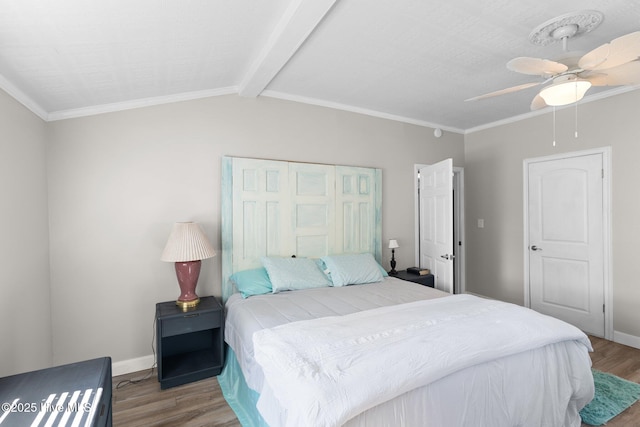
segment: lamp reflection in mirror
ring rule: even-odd
[[[395,269],[396,265],[395,256],[395,249],[399,248],[398,241],[394,239],[390,239],[392,240],[389,240],[389,246],[387,246],[391,249],[392,253],[391,259],[390,263],[391,269],[388,273],[390,274],[388,275],[395,275],[398,273]]]
[[[557,78],[554,83],[540,91],[540,95],[548,106],[561,106],[566,105],[580,101],[591,86],[590,82],[586,80],[576,79],[564,79],[559,82]]]
[[[181,293],[176,303],[184,312],[197,306],[200,300],[195,291],[201,268],[201,260],[213,257],[216,253],[205,235],[197,223],[191,222],[179,222],[174,224],[170,235],[161,257],[162,261],[175,263],[175,269]]]

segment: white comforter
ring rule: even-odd
[[[586,350],[591,348],[587,337],[575,327],[516,305],[464,295],[378,308],[351,314],[296,322],[258,331],[253,336],[255,357],[262,369],[265,379],[264,396],[274,395],[284,410],[287,426],[339,426],[365,410],[468,367],[563,341],[572,340],[580,342]],[[265,419],[269,424],[278,425],[281,420]],[[270,412],[262,410],[260,400],[258,406],[263,415]]]
[[[450,294],[428,287],[387,276],[383,282],[339,287],[317,288],[255,296],[245,299],[238,294],[232,295],[226,304],[225,340],[234,351],[249,387],[259,392],[263,386],[263,375],[260,366],[255,362],[253,347],[253,334],[262,329],[272,328],[287,323],[331,316],[341,316],[361,311],[422,300],[446,297]]]

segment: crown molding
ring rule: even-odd
[[[453,133],[464,134],[464,130],[434,123],[401,116],[386,113],[340,103],[332,102],[314,98],[288,94],[270,90],[266,90],[260,95],[263,96],[324,107],[361,114],[379,118],[432,128],[438,128]]]
[[[0,75],[0,88],[6,92],[12,97],[19,102],[24,106],[43,120],[48,122],[48,113],[37,103],[27,95],[10,82],[4,76]]]
[[[198,99],[216,96],[232,94],[236,94],[239,89],[235,86],[229,87],[208,90],[191,92],[172,95],[155,97],[101,105],[83,108],[64,110],[49,113],[47,121],[54,121],[75,118],[133,109],[171,103]]]

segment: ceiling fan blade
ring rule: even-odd
[[[532,82],[516,86],[503,89],[478,96],[467,99],[464,101],[475,101],[492,97],[510,93],[525,89],[542,84],[543,82]]]
[[[509,70],[528,75],[538,75],[547,77],[562,73],[568,70],[567,66],[561,63],[544,59],[525,57],[519,57],[511,60],[507,63],[507,67]]]
[[[620,37],[615,39],[609,43],[604,44],[584,55],[579,61],[578,66],[585,70],[604,70],[616,67],[635,60],[640,57],[640,30]]]
[[[631,85],[640,84],[640,61],[632,61],[616,67],[597,72],[585,73],[581,74],[581,78],[585,78],[586,80],[590,81],[593,86],[608,86]]]
[[[541,109],[547,107],[547,105],[543,98],[538,94],[537,94],[532,101],[530,108],[533,111]]]

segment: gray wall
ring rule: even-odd
[[[412,265],[414,258],[413,163],[433,163],[452,156],[456,165],[464,166],[464,143],[462,135],[447,133],[437,140],[432,129],[325,108],[267,98],[249,99],[233,96],[218,97],[49,123],[48,181],[49,187],[54,363],[60,363],[106,355],[112,356],[115,362],[150,355],[155,303],[175,299],[179,295],[173,265],[158,260],[174,221],[192,220],[200,222],[216,249],[220,253],[220,164],[224,155],[374,167],[383,169],[383,242],[395,237],[401,246],[396,255],[400,269]],[[220,260],[218,256],[204,262],[198,288],[199,295],[220,295]],[[383,262],[389,269],[387,248]]]
[[[47,187],[45,161],[46,152],[45,123],[4,92],[0,91],[0,264],[2,272],[0,278],[0,338],[0,377],[39,368],[50,365],[52,360],[52,342],[49,276],[49,255],[47,201]]]
[[[558,111],[557,148],[551,146],[551,118],[550,114],[466,135],[446,134],[437,140],[430,129],[331,109],[266,98],[250,99],[227,96],[45,123],[0,90],[0,170],[2,235],[0,255],[4,267],[0,287],[3,293],[0,321],[3,343],[0,347],[0,376],[109,354],[117,362],[150,356],[155,302],[176,299],[178,290],[172,265],[158,260],[173,221],[198,220],[220,252],[220,158],[225,155],[376,167],[383,169],[383,242],[395,237],[402,247],[395,252],[399,269],[414,264],[413,165],[434,163],[449,157],[465,169],[467,268],[467,290],[519,304],[523,304],[523,268],[522,161],[527,158],[612,145],[613,181],[613,231],[614,329],[640,338],[640,291],[635,246],[640,234],[637,218],[640,206],[632,190],[640,178],[640,122],[635,118],[640,96],[638,91],[580,106],[580,139],[573,140],[573,109]],[[204,261],[198,292],[202,295],[220,295],[220,256]],[[477,229],[476,219],[485,218],[485,229]],[[385,250],[384,267],[388,268],[389,253]]]
[[[569,108],[557,111],[556,147],[552,146],[552,117],[550,113],[515,123],[467,134],[465,138],[465,155],[467,259],[467,291],[520,304],[524,303],[523,204],[523,159],[606,146],[612,146],[612,226],[614,331],[640,338],[640,289],[638,285],[639,269],[637,244],[640,239],[638,216],[640,204],[636,188],[640,180],[640,121],[637,116],[640,103],[640,90],[594,102],[581,104],[578,111],[579,139],[574,139],[575,109]],[[476,228],[479,217],[485,220],[485,229]]]

